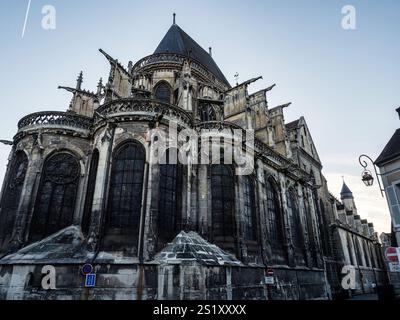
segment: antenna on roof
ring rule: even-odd
[[[176,13],[173,13],[173,25],[177,24],[176,23]]]

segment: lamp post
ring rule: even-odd
[[[367,160],[369,160],[373,166],[378,183],[379,187],[382,197],[384,197],[384,190],[381,185],[379,177],[381,176],[378,172],[373,160],[368,156],[363,154],[359,158],[359,162],[362,167],[363,167],[362,178],[363,183],[368,187],[373,186],[374,180],[373,174],[372,174],[371,170],[368,169],[368,164]]]
[[[13,142],[8,140],[0,140],[0,143],[6,145],[13,145]]]

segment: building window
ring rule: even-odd
[[[216,116],[215,110],[213,109],[212,105],[203,105],[200,110],[200,114],[201,122],[203,122],[216,121],[217,117]]]
[[[14,157],[13,161],[11,163],[11,167],[7,183],[2,202],[0,217],[0,248],[7,246],[8,242],[11,238],[20,201],[28,164],[28,159],[26,155],[23,151],[18,151]]]
[[[183,174],[182,165],[173,161],[170,162],[170,152],[176,152],[176,156],[173,158],[177,158],[177,154],[178,150],[174,149],[168,149],[167,151],[166,164],[160,164],[159,171],[159,193],[157,226],[158,228],[158,250],[162,249],[181,229],[181,217],[182,183]]]
[[[388,186],[386,189],[386,193],[387,195],[391,213],[394,225],[394,227],[400,227],[400,200],[399,202],[400,196],[400,184],[393,184],[395,185]]]
[[[267,223],[272,252],[275,254],[282,254],[284,249],[283,223],[281,211],[279,203],[279,198],[277,188],[275,182],[270,179],[268,179],[265,184],[265,189],[264,193],[266,194],[266,202],[264,206],[266,210],[265,213],[265,218]]]
[[[135,142],[127,142],[118,148],[114,153],[110,181],[108,207],[104,238],[102,245],[103,250],[114,251],[126,251],[135,255],[137,254],[138,238],[139,234],[140,216],[142,205],[142,192],[144,175],[145,155],[144,147]]]
[[[244,184],[243,188],[244,194],[244,208],[245,238],[246,240],[257,241],[256,215],[255,200],[254,185],[252,180],[250,176],[244,176]]]
[[[90,227],[92,210],[92,206],[93,202],[95,189],[99,158],[99,153],[97,149],[95,149],[92,155],[92,157],[89,172],[88,182],[86,196],[84,211],[82,222],[82,230],[85,235],[88,235]]]
[[[235,198],[234,177],[233,167],[226,165],[219,164],[211,166],[211,186],[212,208],[212,222],[213,238],[219,240],[219,239],[223,240],[227,237],[235,237],[234,218],[234,202]]]
[[[158,84],[155,89],[155,99],[161,102],[170,104],[171,102],[171,91],[170,87],[167,83],[163,82],[162,82]]]
[[[290,219],[290,226],[292,238],[292,243],[294,248],[295,254],[299,261],[304,264],[305,262],[305,252],[304,237],[300,215],[297,199],[295,191],[291,188],[288,193],[287,197],[288,211]]]
[[[79,183],[80,167],[78,160],[72,155],[65,152],[61,152],[49,157],[44,164],[40,186],[37,195],[36,203],[30,230],[30,242],[38,241],[54,233],[71,225],[73,221],[77,191]]]

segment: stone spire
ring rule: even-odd
[[[343,177],[343,184],[342,188],[341,193],[340,192],[342,202],[344,205],[347,212],[352,212],[353,215],[357,215],[357,209],[352,191],[350,189],[345,182]]]
[[[102,91],[103,87],[102,77],[101,79],[100,77],[100,79],[97,86],[97,96],[101,96]]]
[[[343,184],[341,192],[341,197],[342,201],[344,199],[352,199],[354,198],[352,192],[347,185],[344,180],[343,178]]]
[[[76,88],[77,90],[81,90],[81,88],[83,81],[83,71],[81,71],[78,77],[77,82]]]

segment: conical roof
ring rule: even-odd
[[[343,184],[341,192],[341,199],[346,199],[353,198],[353,195],[351,191],[345,182],[343,180]]]
[[[156,49],[154,54],[165,53],[174,53],[189,56],[190,54],[190,58],[200,63],[205,67],[212,73],[221,81],[230,88],[231,86],[209,53],[204,50],[201,46],[186,33],[176,24],[173,24],[168,31]]]

